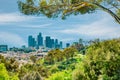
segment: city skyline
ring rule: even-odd
[[[21,47],[22,45],[26,45],[27,47],[27,38],[29,35],[33,35],[33,37],[37,37],[36,36],[40,31],[43,35],[44,36],[52,36],[52,38],[56,39],[56,38],[60,40],[64,43],[70,42],[71,43],[76,41],[80,38],[84,39],[85,40],[89,40],[98,38],[103,39],[119,38],[120,36],[120,27],[110,15],[104,12],[99,12],[99,11],[92,14],[88,14],[75,16],[73,15],[69,17],[68,16],[66,20],[61,20],[60,18],[54,19],[49,19],[43,15],[37,16],[27,16],[19,12],[17,4],[17,0],[7,1],[9,0],[1,0],[0,3],[0,44],[6,44],[10,46],[11,47],[15,46],[17,47]],[[65,46],[64,44],[63,46]]]
[[[44,39],[41,32],[38,32],[40,33],[36,36],[38,37],[34,37],[31,35],[28,36],[28,45],[29,49],[30,47],[34,48],[38,48],[39,50],[39,47],[44,47],[53,49],[58,48],[62,49],[63,47],[63,42],[60,40],[51,38],[51,36],[43,36],[45,37]]]

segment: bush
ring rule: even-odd
[[[32,72],[26,74],[21,80],[43,80],[40,74],[39,73],[39,72],[32,71]]]
[[[53,65],[51,69],[50,70],[51,73],[55,73],[59,71],[58,66],[57,65]]]
[[[44,80],[72,80],[71,77],[71,75],[69,71],[61,71],[63,72],[58,72],[52,75],[48,78]]]
[[[19,80],[18,75],[14,74],[16,75],[10,76],[9,77],[8,71],[6,69],[4,64],[2,62],[0,65],[0,80]]]
[[[3,63],[1,63],[0,66],[0,80],[9,80],[9,78],[10,78],[6,69]]]
[[[85,76],[83,72],[77,69],[73,72],[72,76],[72,80],[86,80],[84,76]]]

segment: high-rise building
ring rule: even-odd
[[[55,48],[58,48],[58,39],[55,39]]]
[[[51,39],[52,48],[55,48],[55,43],[54,39]]]
[[[35,37],[34,39],[32,35],[28,36],[28,47],[39,49],[39,48],[45,46],[43,47],[52,48],[50,49],[58,48],[62,49],[63,48],[63,44],[62,41],[58,42],[58,39],[51,39],[51,37],[50,36],[46,36],[44,42],[43,40],[42,33],[39,33],[37,36],[37,38],[35,42]]]
[[[31,36],[29,36],[28,39],[28,47],[35,47],[36,45],[36,43],[35,38],[34,38]]]
[[[43,38],[41,33],[39,33],[39,35],[37,37],[37,46],[43,46]]]
[[[3,52],[8,51],[8,46],[6,45],[0,45],[0,52]]]
[[[83,41],[80,37],[79,42],[80,45],[81,43],[82,45]]]
[[[33,37],[31,36],[29,36],[28,39],[28,47],[31,47],[32,45],[32,41]]]
[[[61,40],[60,42],[60,49],[64,48],[63,47],[63,44]]]
[[[69,47],[70,45],[70,43],[66,43],[66,47]]]
[[[45,46],[48,48],[52,48],[52,42],[50,36],[46,36],[45,42]]]

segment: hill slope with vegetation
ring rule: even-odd
[[[15,76],[14,79],[15,80],[119,80],[120,78],[120,39],[114,39],[110,40],[100,41],[95,41],[89,45],[88,46],[84,46],[85,50],[85,54],[83,55],[80,50],[77,50],[77,48],[73,46],[65,49],[64,50],[54,49],[56,50],[51,50],[46,57],[38,60],[34,60],[33,63],[34,64],[28,63],[27,64],[20,66],[22,67],[18,68],[19,64],[13,59],[7,59],[2,56],[0,56],[0,80],[14,80],[10,77]]]

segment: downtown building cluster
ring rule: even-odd
[[[33,48],[40,49],[38,48],[43,47],[53,49],[57,48],[62,49],[63,47],[63,43],[61,40],[59,43],[58,39],[53,39],[49,36],[46,36],[44,41],[42,34],[43,33],[39,33],[37,36],[36,40],[32,35],[28,36],[28,46],[29,48]]]
[[[42,33],[39,33],[35,39],[32,35],[29,35],[28,38],[28,47],[25,46],[27,45],[22,45],[21,48],[15,47],[8,47],[8,45],[2,44],[0,44],[0,52],[14,51],[15,52],[23,52],[27,53],[35,51],[38,51],[47,52],[52,49],[60,49],[64,49],[65,47],[63,48],[63,42],[58,40],[59,39],[54,39],[49,36],[45,36],[43,39]],[[66,47],[68,47],[70,46],[70,43],[66,43]]]

